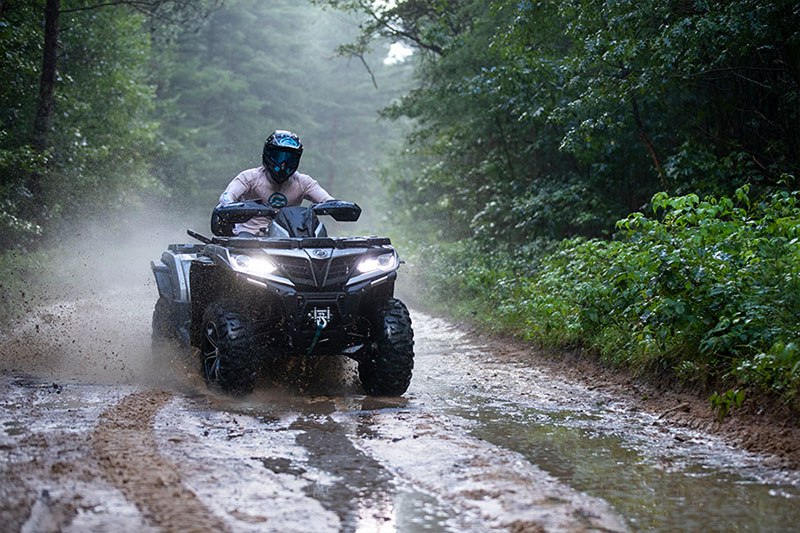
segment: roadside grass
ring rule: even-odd
[[[800,414],[800,191],[775,193],[759,201],[751,201],[746,187],[738,190],[733,198],[655,195],[651,203],[652,214],[635,213],[617,223],[617,234],[612,241],[577,239],[561,241],[545,254],[484,253],[469,242],[417,249],[418,272],[431,288],[425,302],[458,317],[468,317],[546,348],[580,348],[608,363],[643,376],[672,380],[709,391],[711,404],[722,416],[743,404],[748,396],[770,399]]]

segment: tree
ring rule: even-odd
[[[29,246],[57,225],[65,214],[78,217],[93,202],[112,198],[123,189],[153,186],[145,162],[160,149],[154,134],[156,123],[146,116],[152,103],[146,67],[150,58],[148,28],[180,21],[195,20],[213,6],[215,2],[159,1],[102,2],[41,0],[26,2],[4,1],[1,7],[0,41],[4,50],[0,65],[4,89],[0,95],[0,223],[3,229],[0,246]]]
[[[610,235],[615,220],[644,206],[655,191],[730,194],[746,181],[780,188],[800,167],[800,117],[798,71],[800,14],[794,2],[658,2],[524,1],[498,0],[489,3],[446,0],[425,4],[412,0],[381,4],[338,0],[328,2],[341,8],[364,11],[369,17],[358,40],[342,51],[359,54],[376,35],[401,39],[419,50],[416,87],[388,111],[389,117],[414,119],[416,175],[397,174],[394,182],[412,219],[429,219],[439,240],[475,237],[488,247],[517,247],[541,237],[556,238],[572,235]]]
[[[43,152],[47,149],[48,135],[51,128],[54,106],[54,98],[57,63],[57,53],[59,26],[59,20],[61,8],[61,0],[46,0],[43,54],[39,95],[36,115],[33,127],[33,146],[38,152]],[[38,197],[40,187],[36,186],[31,188]]]
[[[117,6],[126,6],[142,14],[152,21],[165,21],[169,23],[196,24],[198,20],[203,20],[221,0],[190,1],[186,0],[117,0],[98,3],[90,3],[64,10],[61,7],[61,0],[46,0],[45,9],[44,38],[40,88],[36,116],[34,120],[32,146],[43,154],[47,148],[55,105],[54,98],[56,79],[59,33],[59,20],[62,13],[75,13]],[[35,197],[41,193],[40,176],[36,176],[32,183],[31,190]]]

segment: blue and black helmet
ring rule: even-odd
[[[276,130],[266,139],[263,150],[262,161],[265,168],[274,181],[278,183],[283,183],[287,181],[292,174],[298,169],[301,156],[303,151],[303,147],[299,137],[294,133],[284,130]]]

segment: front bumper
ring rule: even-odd
[[[396,272],[390,272],[384,276],[369,280],[335,291],[300,291],[292,287],[267,281],[247,280],[253,285],[257,285],[270,296],[267,301],[279,317],[272,326],[281,330],[279,335],[270,335],[271,339],[284,338],[278,345],[269,347],[269,352],[275,355],[330,355],[343,353],[355,357],[373,341],[371,321],[377,310],[393,295]]]

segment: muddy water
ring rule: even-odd
[[[623,399],[614,398],[558,380],[529,368],[511,366],[497,361],[481,347],[471,344],[445,323],[425,320],[431,329],[425,333],[436,341],[433,346],[422,344],[422,350],[447,355],[441,361],[464,370],[462,376],[453,376],[450,369],[430,369],[416,390],[417,401],[440,402],[445,411],[474,422],[470,433],[497,446],[515,451],[571,487],[608,501],[633,530],[785,531],[796,530],[800,500],[800,475],[763,466],[770,460],[732,449],[717,439],[699,432],[673,428],[655,417],[633,412]]]
[[[459,416],[442,416],[433,409],[406,399],[370,398],[360,395],[354,381],[349,391],[338,390],[334,396],[300,394],[293,380],[287,387],[258,391],[245,401],[206,395],[209,406],[197,409],[197,416],[209,418],[235,417],[237,427],[227,435],[237,440],[240,451],[245,438],[257,436],[260,451],[251,457],[273,474],[297,476],[306,482],[302,489],[305,496],[333,516],[340,531],[480,531],[585,530],[624,531],[624,524],[601,501],[586,497],[553,480],[517,454],[506,451],[469,435],[470,422]],[[283,434],[284,444],[263,446],[266,434],[271,441]],[[231,495],[216,495],[215,501],[222,502]],[[352,365],[341,374],[344,379],[353,371]],[[215,422],[210,427],[224,427],[230,424]],[[251,475],[237,470],[235,477]],[[231,463],[224,466],[231,472]]]
[[[732,450],[708,435],[671,427],[668,422],[632,411],[627,401],[560,380],[544,371],[498,361],[489,348],[475,343],[447,323],[415,312],[416,366],[411,388],[401,400],[363,397],[350,361],[325,361],[318,365],[287,365],[248,398],[232,398],[208,391],[197,375],[195,363],[180,357],[156,370],[148,360],[150,292],[141,291],[118,298],[74,302],[48,309],[14,336],[4,338],[0,382],[0,518],[10,531],[138,531],[194,528],[237,531],[459,531],[792,530],[800,491],[800,475],[766,468],[767,459]],[[39,334],[45,326],[55,333],[50,342]],[[126,317],[122,320],[101,322],[101,317]]]
[[[625,438],[600,435],[596,432],[568,427],[554,427],[540,420],[538,413],[524,412],[510,421],[503,411],[488,409],[479,413],[482,426],[473,433],[497,445],[520,451],[529,459],[571,486],[607,500],[623,515],[632,527],[653,531],[696,530],[751,530],[788,531],[796,526],[798,488],[779,484],[761,483],[751,477],[738,475],[733,465],[728,469],[700,464],[673,465],[670,457],[648,459],[635,449],[626,446]]]

